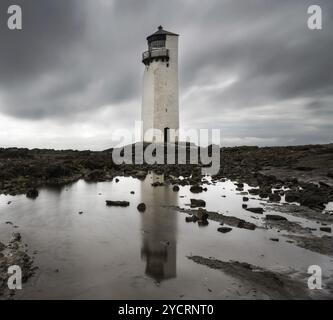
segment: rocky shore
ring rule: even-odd
[[[156,188],[166,185],[170,186],[175,193],[179,192],[181,186],[187,186],[193,197],[188,208],[170,207],[171,210],[187,214],[185,222],[196,223],[200,226],[208,225],[208,220],[220,223],[218,230],[222,235],[241,229],[254,233],[256,229],[274,229],[285,234],[289,242],[301,247],[324,255],[333,256],[333,243],[331,233],[333,218],[332,212],[324,211],[326,204],[333,201],[333,144],[286,147],[240,147],[220,149],[221,163],[219,172],[214,176],[206,177],[201,174],[202,164],[147,165],[115,164],[112,159],[112,149],[101,152],[65,150],[60,151],[35,149],[31,150],[14,148],[0,149],[0,194],[13,195],[25,194],[27,198],[36,199],[39,195],[39,188],[46,186],[62,186],[82,179],[88,182],[115,181],[121,176],[130,176],[141,180],[145,179],[149,172],[164,175],[163,182],[153,182],[151,187]],[[207,186],[232,179],[236,186],[236,190],[243,201],[240,210],[245,209],[252,222],[223,213],[218,209],[206,210],[206,201],[197,198],[207,191]],[[19,234],[14,234],[7,245],[0,243],[0,298],[10,298],[13,293],[7,289],[7,270],[9,265],[17,264],[23,267],[23,280],[26,281],[33,273],[32,259],[27,255]],[[201,257],[191,258],[194,262],[237,275],[245,270],[251,281],[255,267],[246,265],[213,261]],[[285,291],[277,285],[277,296],[272,298],[280,298],[295,294],[307,297],[307,293],[299,291],[298,286],[286,278],[286,283],[290,284],[291,290]],[[305,228],[295,221],[290,221],[282,213],[298,218],[303,218],[318,224],[316,230]],[[114,199],[106,201],[106,206],[111,207],[116,206],[127,207],[130,203]],[[248,205],[253,197],[264,200],[260,207]],[[262,274],[268,277],[263,283],[263,290],[268,292],[264,286],[274,275],[263,270]],[[146,203],[140,203],[136,209],[143,214],[146,209]],[[315,235],[313,231],[323,232],[324,236]],[[273,237],[272,241],[279,241],[279,237]],[[279,203],[283,199],[284,204]]]
[[[220,181],[224,179],[231,179],[239,182],[238,191],[243,191],[243,183],[247,183],[254,188],[248,192],[273,201],[279,201],[283,195],[287,202],[297,202],[304,206],[317,210],[323,210],[326,203],[333,201],[333,144],[327,145],[317,145],[286,147],[268,147],[264,148],[250,147],[220,148],[221,164],[218,174],[212,177],[213,181]],[[138,165],[115,165],[112,159],[112,149],[102,152],[63,150],[64,151],[49,150],[8,148],[10,149],[0,149],[0,194],[7,194],[11,195],[24,194],[35,199],[38,195],[38,188],[47,185],[64,185],[82,179],[89,181],[107,181],[119,176],[130,176],[141,179],[145,178],[149,171],[165,175],[165,183],[172,183],[176,189],[178,185],[191,185],[194,191],[199,193],[203,191],[201,185],[205,178],[201,174],[201,165],[179,165],[150,165],[146,164]]]

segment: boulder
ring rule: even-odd
[[[198,219],[195,215],[191,215],[191,216],[185,218],[185,221],[189,223],[190,222],[197,222],[198,220]]]
[[[180,189],[178,185],[174,185],[176,186],[173,186],[173,190],[174,192],[178,192]]]
[[[256,225],[252,223],[240,219],[238,224],[237,227],[240,228],[246,229],[249,230],[254,230],[256,229]]]
[[[300,198],[300,195],[298,193],[290,191],[287,191],[285,194],[285,201],[288,202],[299,202]]]
[[[280,202],[281,200],[281,196],[277,193],[273,193],[269,195],[269,200],[272,202]]]
[[[227,227],[221,227],[216,230],[222,233],[227,233],[233,230],[231,229],[233,228]]]
[[[106,200],[106,205],[109,206],[125,207],[127,207],[131,204],[127,201],[116,201]]]
[[[192,193],[200,193],[204,190],[203,189],[202,187],[198,185],[195,185],[191,187],[190,190]]]
[[[308,192],[304,194],[303,193],[301,198],[299,201],[301,205],[306,206],[312,208],[320,208],[321,210],[325,208],[325,205],[328,201],[329,203],[327,196],[320,194],[315,194],[311,192]]]
[[[260,189],[250,189],[248,190],[249,194],[254,195],[259,195],[260,191]]]
[[[199,208],[197,212],[196,216],[199,221],[203,221],[207,220],[209,215],[208,214],[206,210],[201,208]]]
[[[26,196],[27,198],[31,198],[34,199],[38,197],[39,193],[37,189],[31,189],[27,191]]]
[[[146,208],[146,207],[145,203],[141,203],[137,206],[137,210],[140,212],[145,212]]]
[[[206,206],[206,202],[204,200],[196,199],[190,199],[191,203],[191,208],[200,207],[204,207]]]

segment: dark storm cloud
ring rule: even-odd
[[[326,142],[331,139],[328,121],[332,119],[333,85],[333,32],[333,2],[329,0],[316,0],[323,10],[323,30],[313,32],[307,28],[307,9],[314,1],[302,0],[213,0],[203,1],[109,0],[18,0],[14,2],[23,6],[23,32],[12,32],[6,28],[7,16],[6,11],[12,1],[0,0],[0,112],[22,119],[49,119],[75,121],[81,115],[97,111],[107,104],[116,109],[111,123],[134,121],[140,117],[143,66],[140,62],[140,54],[146,49],[145,37],[154,31],[160,23],[170,30],[180,34],[180,72],[182,103],[181,108],[182,122],[188,126],[219,127],[224,128],[227,138],[243,138],[252,137],[273,139],[279,143],[315,141]],[[249,123],[244,124],[244,119],[237,118],[237,114],[248,114]],[[205,118],[201,115],[203,105],[206,111]],[[233,79],[227,86],[222,84],[229,79]],[[133,111],[133,101],[138,105]],[[315,124],[310,116],[317,119]],[[295,113],[289,114],[294,107]]]

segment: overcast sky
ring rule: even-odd
[[[113,145],[112,134],[117,128],[133,129],[135,120],[140,120],[143,72],[145,67],[141,62],[141,54],[146,48],[146,36],[156,31],[157,26],[162,24],[165,29],[180,34],[180,119],[182,128],[221,128],[223,145],[283,145],[333,142],[333,0],[327,0],[181,0],[32,0],[0,1],[0,147],[63,148],[102,150]],[[23,31],[10,31],[7,27],[7,8],[13,3],[21,5],[23,13]],[[307,7],[312,4],[320,4],[323,11],[323,30],[309,30],[307,26]]]

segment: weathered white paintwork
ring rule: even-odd
[[[151,62],[150,65],[146,65],[144,74],[143,87],[142,112],[143,130],[143,141],[148,142],[164,142],[164,129],[167,128],[176,130],[176,141],[178,141],[179,117],[179,91],[178,68],[178,36],[174,35],[166,35],[166,47],[169,51],[169,61],[164,61],[160,60]],[[162,135],[156,135],[154,140],[154,129],[159,129]]]

